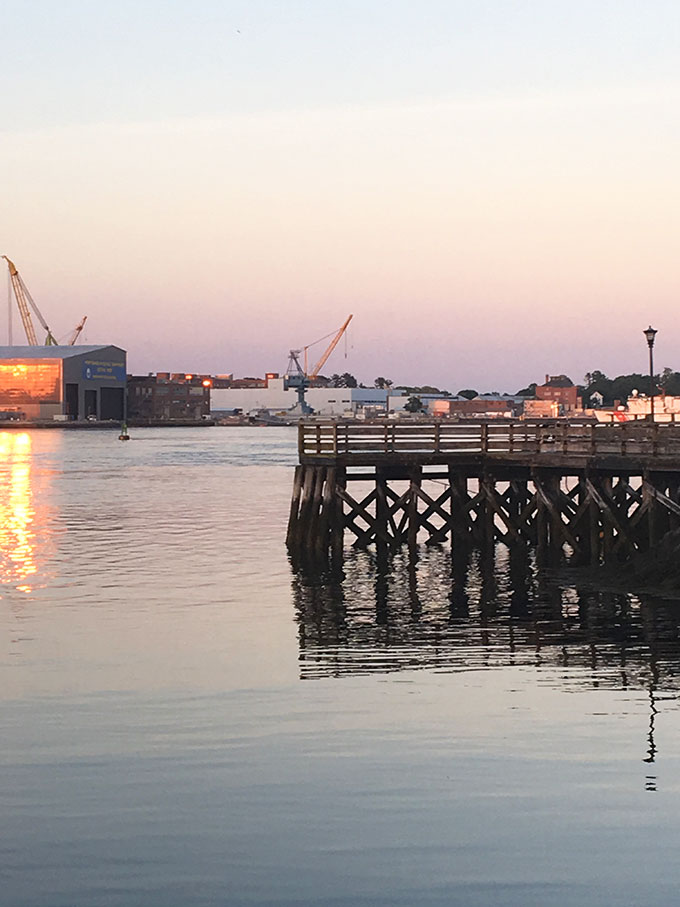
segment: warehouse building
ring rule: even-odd
[[[11,419],[70,421],[74,420],[121,421],[125,419],[126,397],[126,352],[117,346],[0,346],[0,418]]]

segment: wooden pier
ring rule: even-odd
[[[529,423],[507,422],[301,422],[299,426],[299,464],[296,468],[287,537],[288,548],[295,562],[340,564],[347,531],[356,547],[376,546],[379,553],[418,543],[489,547],[500,541],[509,546],[536,547],[539,556],[549,560],[567,557],[572,563],[589,564],[628,559],[634,552],[654,546],[665,532],[680,526],[680,425],[659,423]]]

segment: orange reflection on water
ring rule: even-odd
[[[37,572],[34,549],[35,532],[33,526],[35,515],[31,490],[31,437],[28,433],[0,432],[0,519],[0,582],[5,583],[21,583],[17,587],[20,591],[31,592],[33,587],[25,582]]]

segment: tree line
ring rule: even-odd
[[[655,375],[653,385],[649,375],[638,373],[631,373],[610,378],[602,371],[597,369],[586,373],[582,384],[577,385],[579,394],[587,407],[592,395],[597,392],[602,395],[604,405],[612,405],[617,401],[624,401],[636,391],[641,395],[650,395],[653,387],[655,394],[663,393],[680,397],[680,373],[667,367]],[[440,394],[444,397],[452,396],[450,392],[431,385],[416,386],[397,384],[392,380],[383,376],[375,378],[372,386],[381,389],[392,389],[402,391],[413,397],[423,394]],[[352,373],[332,374],[329,378],[320,376],[319,381],[330,387],[366,387],[364,383],[359,383]],[[535,396],[537,383],[533,382],[516,392],[516,396]],[[480,395],[476,389],[465,388],[458,391],[457,395],[471,399]]]

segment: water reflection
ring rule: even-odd
[[[34,588],[38,567],[37,551],[47,552],[46,533],[39,533],[38,523],[45,524],[48,518],[47,504],[42,495],[40,504],[41,516],[36,513],[34,481],[34,460],[31,434],[23,432],[6,431],[0,433],[0,586],[12,586],[21,592],[30,593]]]
[[[538,568],[531,552],[500,547],[494,553],[464,550],[425,549],[413,557],[402,551],[383,561],[368,551],[349,552],[341,579],[297,574],[293,583],[299,633],[300,672],[302,679],[422,668],[452,670],[524,665],[578,669],[561,675],[560,684],[658,689],[660,684],[680,688],[680,603],[606,591],[585,591],[561,585],[554,576]]]

